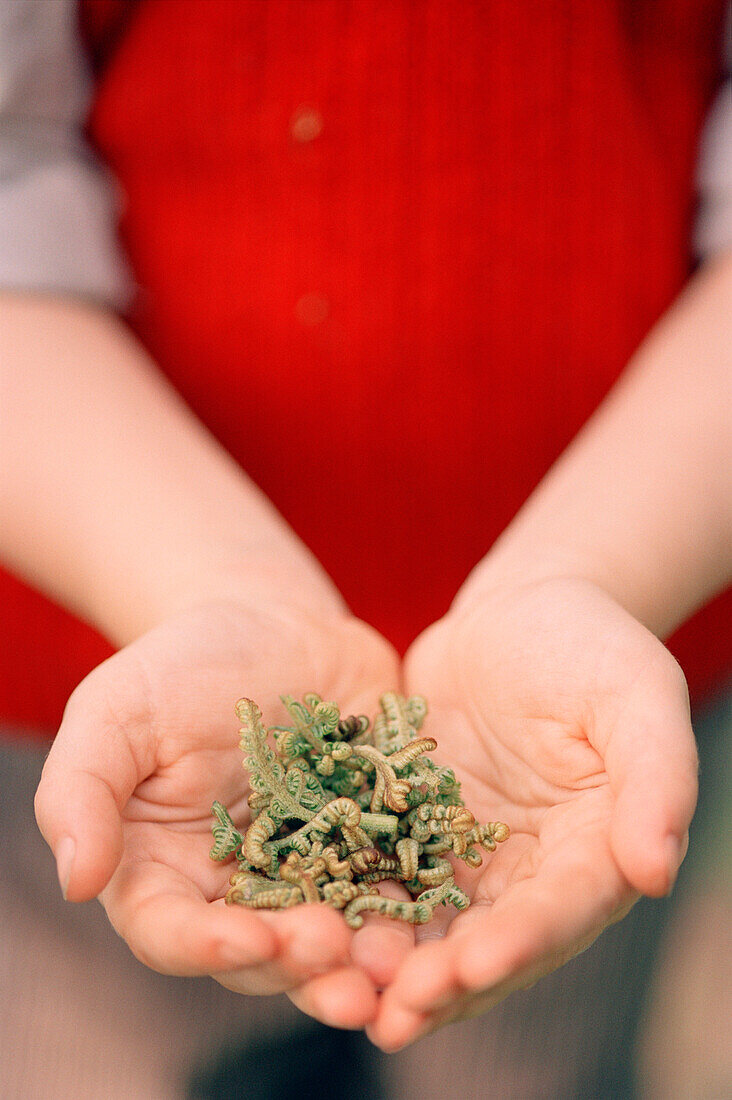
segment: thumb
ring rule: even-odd
[[[642,692],[635,692],[610,733],[605,754],[606,769],[616,798],[611,830],[611,842],[613,853],[624,875],[634,888],[649,896],[663,896],[671,891],[688,844],[688,830],[696,805],[698,790],[698,761],[689,712],[688,696],[684,677],[674,659],[667,653],[668,658],[656,672],[653,683],[644,682]]]
[[[150,727],[145,718],[144,692],[138,692],[127,680],[128,698],[119,699],[120,689],[112,657],[83,681],[69,699],[61,725],[44,767],[35,800],[35,812],[40,831],[54,853],[61,889],[66,899],[79,902],[94,898],[104,889],[120,861],[123,844],[121,813],[135,788],[152,769],[144,766],[145,753],[139,749],[140,732]],[[119,705],[113,705],[109,689],[114,683]]]

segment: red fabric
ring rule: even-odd
[[[332,574],[354,610],[403,647],[446,609],[458,587],[610,387],[636,346],[687,277],[693,170],[699,131],[715,84],[721,3],[683,0],[514,3],[319,0],[141,0],[130,15],[100,83],[91,133],[128,194],[123,234],[143,289],[131,322],[186,399],[273,500]],[[68,690],[107,650],[90,632],[6,578],[0,593],[11,627],[0,641],[0,714],[31,723],[55,723]],[[712,686],[724,662],[722,607],[717,605],[673,642],[696,691]],[[292,138],[291,117],[304,104],[321,112],[323,133],[306,143]],[[121,8],[89,5],[99,27]]]

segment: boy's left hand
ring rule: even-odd
[[[244,693],[260,702],[267,722],[287,716],[271,685],[283,685],[299,696],[317,684],[325,695],[358,712],[372,710],[385,683],[394,684],[399,673],[396,653],[373,629],[314,596],[309,604],[293,599],[276,606],[271,599],[210,601],[172,614],[94,670],[73,693],[46,763],[36,798],[37,820],[58,861],[59,876],[70,900],[83,901],[99,895],[112,924],[140,960],[163,974],[212,975],[222,984],[241,993],[270,994],[295,987],[308,978],[324,1019],[359,1028],[376,1013],[372,982],[348,962],[352,932],[334,909],[299,906],[276,913],[222,904],[233,865],[210,860],[213,799],[224,801],[239,826],[249,819],[233,701]],[[403,946],[404,936],[392,928],[376,932],[375,951],[387,956]]]

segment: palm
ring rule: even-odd
[[[278,693],[302,694],[315,687],[347,708],[372,710],[384,685],[396,683],[397,665],[392,649],[369,628],[345,615],[318,620],[288,609],[262,611],[225,603],[187,611],[155,628],[95,671],[72,697],[39,794],[42,819],[59,812],[59,802],[70,802],[58,785],[64,781],[58,763],[77,769],[90,759],[102,782],[102,794],[94,787],[84,799],[77,784],[71,796],[81,831],[95,829],[95,815],[102,831],[115,832],[105,791],[113,793],[121,822],[121,858],[106,887],[107,874],[100,875],[103,901],[113,924],[143,960],[159,969],[186,972],[234,970],[238,942],[245,950],[247,938],[269,936],[272,927],[288,941],[299,934],[310,943],[317,968],[325,968],[324,953],[346,953],[348,937],[337,914],[281,914],[283,921],[208,904],[224,897],[232,867],[210,861],[212,800],[225,802],[237,824],[248,822],[246,777],[241,765],[234,702],[244,694],[256,699],[271,722],[282,716]],[[257,991],[266,992],[288,985],[293,974],[271,973],[258,976]],[[77,894],[96,893],[91,872],[88,887],[76,856]],[[225,980],[249,992],[247,977]]]
[[[676,666],[659,642],[601,592],[582,582],[551,582],[449,617],[422,636],[406,659],[407,688],[426,694],[430,701],[430,729],[439,742],[437,752],[460,776],[465,802],[480,820],[503,820],[511,827],[511,837],[474,872],[459,864],[457,879],[473,903],[463,914],[445,910],[439,926],[422,929],[423,945],[408,958],[385,997],[374,1035],[384,1045],[406,1041],[441,1017],[434,1007],[447,1004],[443,1017],[484,1007],[557,966],[584,947],[633,903],[638,888],[661,893],[652,881],[654,852],[635,851],[625,805],[646,775],[641,738],[635,778],[631,739],[642,737],[644,721],[671,714],[690,736],[684,695]],[[638,835],[668,828],[661,802],[649,791],[644,808],[635,810]],[[675,756],[693,762],[693,740],[668,757],[673,770]]]
[[[302,624],[298,630],[270,615],[218,606],[188,613],[150,633],[128,651],[129,676],[115,690],[145,699],[145,721],[136,720],[144,738],[155,742],[154,769],[136,787],[123,812],[127,854],[134,859],[144,847],[194,881],[209,900],[223,896],[231,869],[204,858],[211,843],[211,803],[215,798],[226,803],[238,824],[248,823],[247,788],[233,705],[243,694],[255,698],[272,722],[285,716],[278,693],[304,694],[316,684],[326,697],[338,699],[346,707],[371,705],[387,677],[394,677],[390,650],[377,636],[350,619],[332,628],[318,623]],[[358,661],[343,660],[347,651],[358,652]]]

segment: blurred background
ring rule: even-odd
[[[717,0],[534,0],[88,0],[0,0],[0,287],[77,296],[121,313],[200,417],[271,497],[337,581],[352,608],[404,650],[418,631],[445,612],[458,586],[614,382],[628,357],[698,263],[732,244],[732,110],[720,52],[725,5]],[[579,958],[483,1017],[448,1028],[396,1056],[384,1057],[361,1036],[315,1026],[282,998],[241,998],[208,981],[161,978],[134,960],[96,903],[68,907],[61,900],[52,859],[33,822],[32,799],[49,741],[71,689],[112,650],[104,639],[16,579],[0,571],[0,1058],[0,1096],[9,1100],[204,1100],[249,1099],[441,1100],[448,1095],[496,1100],[721,1100],[732,1095],[730,1016],[730,785],[729,602],[717,601],[669,643],[690,679],[701,762],[701,797],[682,874],[670,900],[641,902]],[[301,470],[266,455],[242,410],[252,407],[290,439]],[[320,522],[357,500],[360,523],[332,529]],[[384,523],[384,494],[390,497],[390,540],[364,540]],[[334,464],[332,435],[312,423],[345,427]],[[420,527],[433,535],[414,547]],[[476,487],[489,469],[490,491]]]

